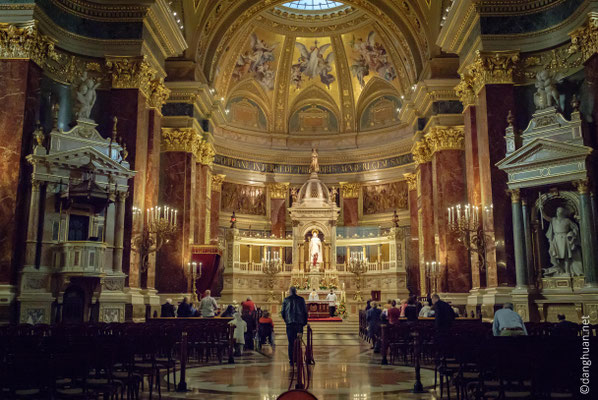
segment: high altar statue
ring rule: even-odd
[[[312,230],[312,236],[310,240],[309,249],[309,259],[311,266],[316,267],[319,263],[323,262],[322,251],[322,245],[321,241],[318,236],[318,230]]]

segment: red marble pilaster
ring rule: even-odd
[[[343,220],[344,226],[358,226],[358,198],[342,198],[343,210]]]
[[[212,185],[211,199],[210,228],[210,244],[218,244],[219,228],[220,211],[221,195],[221,186],[216,187]]]
[[[278,237],[285,237],[286,219],[286,204],[285,199],[272,198],[270,203],[271,211],[271,233]]]
[[[467,190],[467,203],[479,206],[481,203],[481,197],[479,167],[478,148],[476,117],[476,107],[472,105],[466,107],[463,113],[464,117],[464,137],[465,159]],[[473,253],[470,260],[471,264],[472,288],[478,288],[486,286],[485,275],[480,276],[479,263],[478,257]]]
[[[436,260],[434,226],[433,187],[433,182],[432,165],[429,161],[418,166],[418,220],[420,277],[425,278],[425,262]],[[430,284],[430,291],[433,292],[433,284]]]
[[[208,244],[209,240],[206,234],[207,233],[206,229],[208,221],[211,217],[210,212],[211,206],[211,202],[209,198],[209,188],[211,184],[211,171],[209,166],[199,163],[197,164],[196,187],[196,213],[197,219],[195,223],[195,244]]]
[[[118,132],[128,150],[128,160],[131,169],[137,172],[132,182],[129,182],[129,194],[125,207],[125,221],[123,255],[123,271],[128,275],[127,282],[128,287],[141,288],[140,263],[139,255],[131,250],[131,238],[137,233],[135,229],[143,229],[143,221],[133,221],[133,207],[145,210],[145,194],[147,178],[148,153],[149,110],[147,106],[145,97],[139,89],[113,89],[110,96],[112,115],[118,117]]]
[[[160,158],[161,125],[162,117],[161,113],[153,108],[149,110],[148,139],[148,149],[146,173],[145,202],[144,210],[158,206],[159,190]],[[151,289],[155,288],[156,264],[155,253],[150,256],[148,271],[142,275],[142,287]]]
[[[190,241],[193,237],[194,215],[195,211],[194,190],[196,175],[196,163],[193,155],[185,152],[167,152],[161,153],[160,164],[160,201],[178,210],[178,221],[179,227],[174,238],[159,251],[157,259],[156,288],[161,293],[185,293],[190,289],[187,277],[189,271],[187,265],[191,258],[191,248]]]
[[[506,153],[506,144],[504,138],[508,112],[515,109],[514,90],[513,85],[507,84],[494,84],[485,86],[479,93],[479,104],[476,108],[476,119],[481,201],[482,206],[493,205],[493,211],[484,220],[484,229],[491,238],[490,247],[487,252],[487,287],[494,287],[504,284],[515,285],[515,272],[512,227],[511,206],[509,197],[505,193],[507,186],[507,174],[496,167],[496,163],[504,158]]]
[[[27,202],[29,167],[24,157],[32,151],[32,139],[31,135],[35,127],[37,110],[39,105],[39,94],[41,71],[34,63],[28,60],[0,60],[0,98],[2,102],[0,109],[0,252],[0,283],[16,284],[18,268],[22,265],[23,259],[28,205]]]
[[[434,210],[434,234],[436,242],[436,261],[440,263],[440,276],[438,280],[438,287],[440,292],[461,293],[468,292],[471,288],[471,273],[468,260],[468,254],[464,247],[460,245],[453,234],[449,231],[447,209],[451,206],[462,203],[466,196],[465,179],[464,152],[460,150],[443,150],[435,152],[432,158],[432,171]]]
[[[422,295],[421,290],[419,258],[419,250],[418,245],[419,241],[418,230],[418,207],[417,190],[415,189],[409,190],[408,197],[410,216],[410,233],[411,239],[408,246],[409,256],[409,261],[407,274],[408,280],[407,286],[413,293]]]

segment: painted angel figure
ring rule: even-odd
[[[250,71],[254,72],[258,71],[258,68],[267,62],[274,61],[274,57],[273,52],[277,47],[277,43],[268,46],[265,41],[259,39],[255,33],[252,33],[250,37],[252,52],[254,53],[249,57],[251,61]]]
[[[77,114],[77,118],[83,120],[90,120],[90,115],[96,100],[96,90],[100,84],[95,82],[93,78],[87,76],[87,72],[84,72],[79,86],[76,95],[77,99],[80,104],[79,112],[78,110]]]
[[[319,47],[316,39],[313,46],[310,46],[309,51],[306,46],[301,43],[296,42],[295,46],[300,50],[301,56],[299,60],[300,68],[303,74],[311,79],[319,75],[322,82],[328,86],[335,80],[334,76],[330,74],[332,67],[331,65],[334,59],[334,52],[330,52],[324,59],[324,54],[331,45],[330,43],[320,46]]]

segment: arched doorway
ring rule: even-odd
[[[62,318],[62,322],[67,323],[79,323],[84,322],[85,304],[85,293],[83,289],[76,285],[70,285],[66,290],[63,297]]]

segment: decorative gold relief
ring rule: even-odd
[[[363,213],[366,215],[389,212],[399,209],[408,209],[408,184],[404,181],[399,181],[390,183],[378,185],[372,185],[364,186],[363,191]]]
[[[106,66],[108,69],[108,73],[111,79],[112,88],[121,89],[140,89],[149,99],[151,92],[151,88],[156,72],[147,61],[145,56],[141,57],[107,57]]]
[[[166,102],[170,95],[171,92],[172,91],[165,86],[163,77],[158,79],[154,79],[150,82],[149,87],[149,93],[148,102],[150,107],[153,108],[161,109]]]
[[[353,198],[358,198],[361,185],[360,183],[354,183],[340,182],[340,183],[342,198],[346,199]]]
[[[413,144],[411,151],[414,161],[418,164],[423,164],[431,161],[432,153],[428,143],[425,138]]]
[[[161,152],[185,152],[193,154],[197,156],[198,153],[203,141],[200,134],[193,128],[162,128],[161,143]]]
[[[474,105],[476,101],[476,94],[474,90],[473,84],[473,80],[471,76],[463,74],[461,74],[461,79],[459,84],[455,87],[455,91],[457,95],[462,103],[464,107],[470,105]]]
[[[272,184],[268,184],[269,196],[272,199],[286,199],[287,195],[289,191],[289,183],[270,183]]]
[[[210,142],[202,141],[200,145],[196,154],[197,159],[200,164],[206,165],[211,167],[213,164],[215,153],[214,147]]]
[[[222,188],[222,185],[226,176],[227,175],[222,174],[218,174],[216,175],[212,175],[211,186],[212,193],[213,192],[220,192]]]
[[[408,189],[409,191],[416,190],[417,188],[417,175],[414,173],[407,173],[403,175],[408,185]]]
[[[429,132],[425,135],[425,141],[427,142],[431,157],[435,152],[445,150],[464,150],[464,126],[458,126],[456,127],[432,127]]]
[[[580,180],[572,183],[574,184],[580,194],[586,194],[586,196],[589,192],[589,183],[587,179],[583,180]]]
[[[478,50],[472,64],[467,67],[465,75],[471,77],[471,86],[476,94],[487,84],[513,84],[520,61],[520,56],[518,51],[503,51],[487,52]]]
[[[41,67],[43,67],[47,59],[57,59],[58,56],[55,50],[55,43],[48,37],[39,33],[37,26],[33,24],[21,27],[4,23],[0,23],[0,58],[9,59],[30,59]]]
[[[519,203],[521,200],[521,194],[520,189],[511,189],[513,190],[508,190],[508,194],[510,195],[512,203]]]
[[[571,39],[571,43],[568,51],[570,54],[575,53],[581,53],[581,57],[583,62],[587,60],[597,52],[598,52],[598,13],[592,12],[588,14],[588,23],[572,32],[570,35]]]

